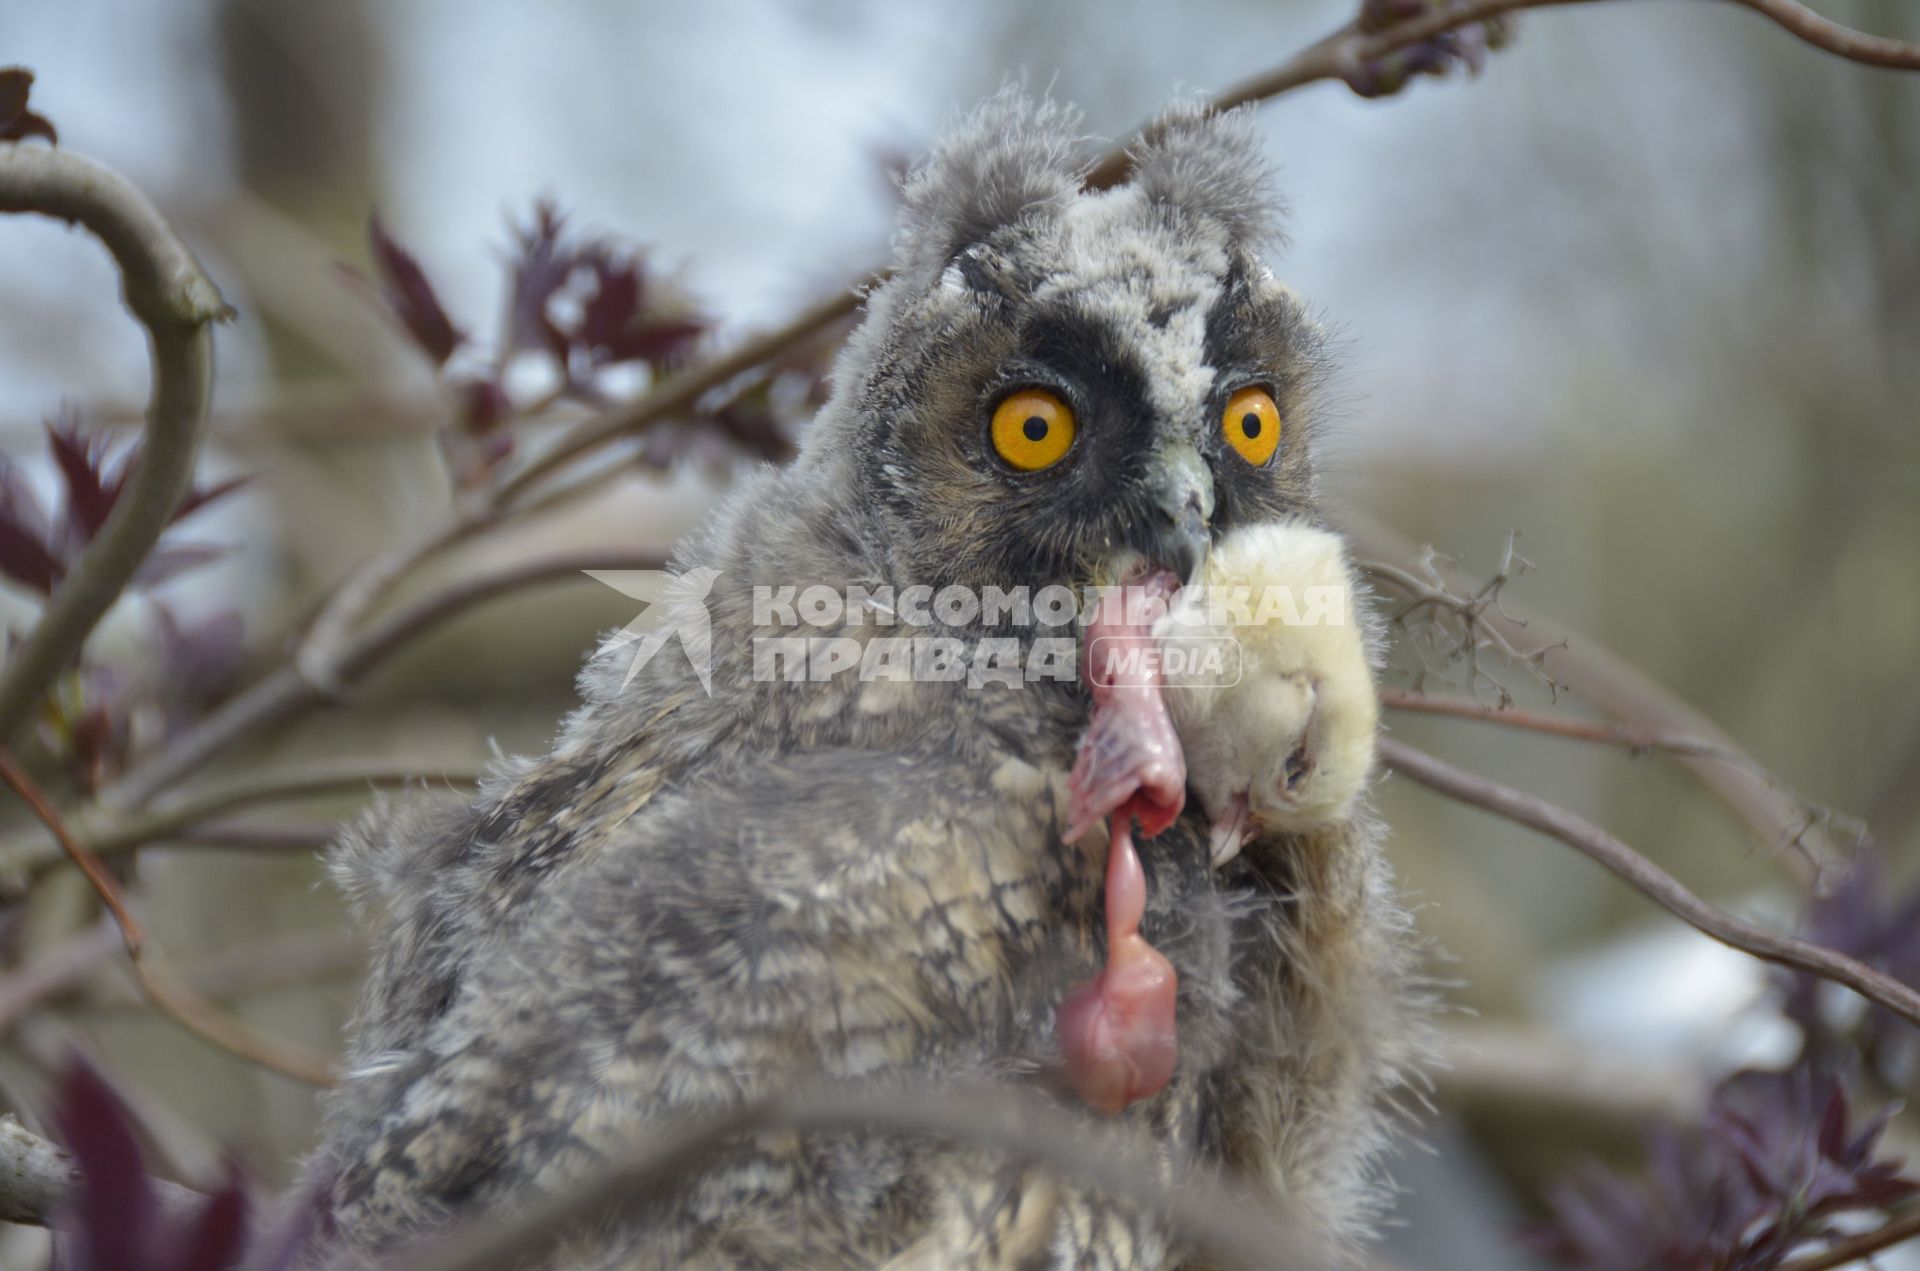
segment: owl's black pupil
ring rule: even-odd
[[[1260,434],[1262,422],[1258,414],[1254,412],[1249,412],[1242,416],[1241,425],[1244,436],[1250,439],[1257,438]]]
[[[1032,416],[1025,420],[1023,427],[1023,433],[1029,441],[1038,442],[1044,439],[1047,434],[1049,426],[1045,419],[1038,416]]]

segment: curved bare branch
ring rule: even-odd
[[[231,315],[213,282],[150,201],[125,179],[86,158],[63,151],[0,144],[0,212],[37,213],[80,224],[105,243],[120,268],[126,305],[149,332],[152,356],[152,391],[143,450],[127,489],[0,676],[0,745],[11,744],[58,675],[73,661],[88,635],[133,578],[188,488],[209,402],[213,357],[210,325]]]

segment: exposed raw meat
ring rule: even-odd
[[[1111,818],[1106,883],[1107,964],[1100,974],[1072,990],[1057,1008],[1056,1027],[1070,1084],[1090,1106],[1111,1114],[1160,1090],[1171,1077],[1177,1053],[1175,1010],[1177,981],[1173,966],[1138,933],[1146,898],[1145,878],[1131,835],[1136,818],[1145,837],[1156,835],[1178,818],[1185,796],[1185,760],[1161,695],[1162,684],[1152,628],[1180,583],[1170,572],[1158,569],[1131,586],[1105,596],[1085,631],[1082,670],[1093,692],[1093,713],[1070,777],[1069,839],[1077,840],[1103,816]]]

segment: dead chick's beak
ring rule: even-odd
[[[1254,837],[1258,829],[1251,816],[1248,797],[1245,791],[1232,796],[1224,813],[1212,822],[1209,837],[1210,862],[1216,870],[1234,859],[1247,841]]]

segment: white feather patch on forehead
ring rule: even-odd
[[[1147,381],[1148,408],[1169,425],[1202,420],[1215,375],[1205,352],[1206,316],[1221,294],[1230,259],[1227,235],[1209,224],[1174,227],[1146,212],[1136,191],[1123,188],[1077,199],[1062,212],[1050,244],[1057,264],[1034,293],[1035,301],[1059,300],[1112,328],[1139,363]]]

